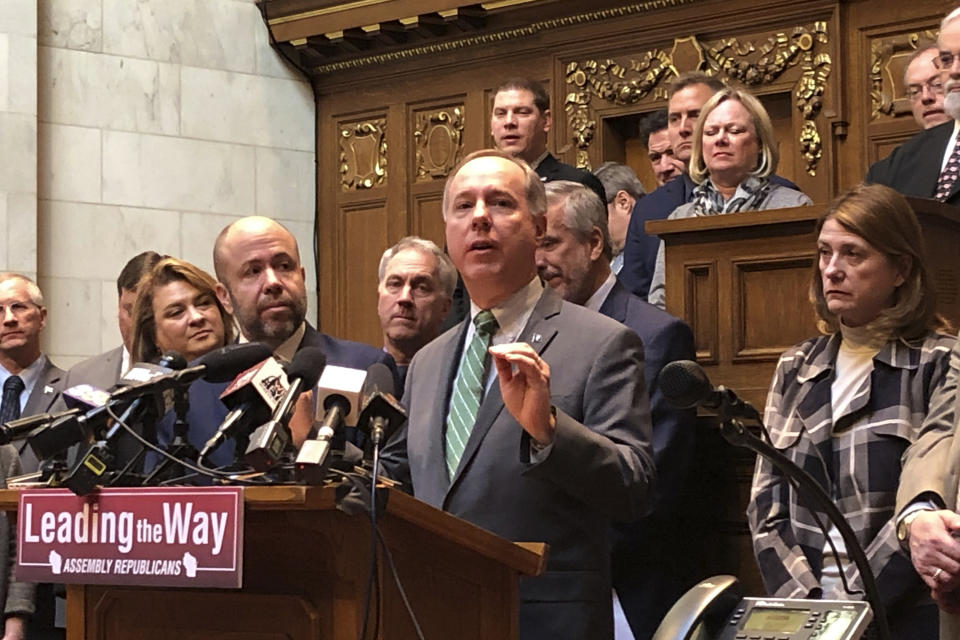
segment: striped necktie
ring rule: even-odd
[[[3,388],[2,401],[0,401],[0,423],[4,423],[21,418],[20,397],[25,388],[25,384],[19,375],[10,375],[4,383]]]
[[[499,326],[492,312],[488,310],[481,310],[474,319],[476,331],[465,353],[455,382],[449,414],[447,418],[445,450],[448,475],[453,478],[474,425],[482,396],[484,386],[483,381],[490,340]]]
[[[960,175],[960,132],[958,135],[955,146],[944,168],[939,177],[935,194],[934,199],[942,202],[946,201],[958,179],[958,175]]]

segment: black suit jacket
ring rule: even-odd
[[[684,322],[627,291],[617,281],[600,308],[601,313],[622,323],[637,333],[644,345],[644,374],[650,402],[654,456],[658,479],[652,512],[637,522],[615,524],[613,528],[611,566],[613,582],[625,614],[636,637],[647,638],[652,635],[673,603],[700,577],[682,562],[688,547],[681,520],[680,498],[690,473],[696,445],[695,410],[677,410],[667,402],[659,388],[658,375],[668,362],[695,358],[694,338],[691,330]]]
[[[607,204],[607,198],[603,185],[593,173],[562,162],[555,158],[552,154],[548,153],[535,170],[544,182],[563,180],[581,183],[593,190],[601,199],[602,203]]]
[[[618,276],[624,286],[631,292],[646,300],[648,294],[656,264],[660,241],[659,236],[646,234],[644,226],[647,221],[665,219],[678,207],[691,201],[696,185],[687,173],[676,177],[636,202],[628,226],[624,249],[624,265]],[[774,175],[769,178],[772,183],[782,185],[799,191],[798,187],[790,181],[778,176]]]
[[[889,156],[871,166],[864,182],[887,185],[905,196],[932,198],[935,193],[946,148],[953,134],[955,121],[948,122],[920,132],[895,149]],[[952,188],[946,203],[960,206],[960,180]]]

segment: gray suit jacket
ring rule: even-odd
[[[37,414],[47,412],[53,407],[55,401],[59,397],[64,371],[47,359],[44,367],[21,413],[22,417],[26,417]],[[23,473],[29,473],[37,470],[39,463],[32,450],[24,440],[18,447],[23,467]]]
[[[120,368],[122,364],[123,354],[123,347],[119,346],[113,349],[78,363],[65,373],[61,386],[62,390],[81,384],[88,384],[104,390],[108,389],[117,383],[121,374]],[[61,404],[63,399],[58,399],[57,406]]]
[[[960,376],[960,340],[950,354],[950,365],[946,380],[931,398],[928,411],[919,438],[904,453],[896,506],[898,514],[915,500],[922,499],[930,500],[948,509],[957,511],[958,492],[960,488],[960,438],[956,438],[956,418],[958,411],[957,383]],[[941,640],[960,640],[960,616],[948,614],[940,610]]]
[[[4,579],[0,581],[0,602],[4,603],[4,610],[5,615],[20,614],[33,615],[36,584],[32,583],[16,582],[13,577],[14,562],[16,557],[16,532],[4,511],[0,513],[0,550],[6,550],[6,553],[0,553],[0,574]],[[0,488],[6,488],[6,478],[22,474],[20,460],[15,448],[11,445],[2,445],[0,449]]]
[[[547,458],[531,464],[528,435],[504,407],[498,382],[492,385],[483,400],[457,472],[451,480],[447,474],[444,453],[444,432],[451,387],[458,367],[468,320],[423,347],[410,364],[404,395],[409,417],[406,427],[393,436],[383,454],[385,471],[406,483],[421,500],[513,541],[544,541],[551,545],[545,575],[521,580],[520,635],[521,639],[612,639],[608,528],[611,520],[633,520],[645,511],[654,473],[648,400],[643,380],[643,346],[636,334],[612,319],[564,301],[548,287],[542,295],[518,340],[529,343],[550,366],[551,401],[556,410],[556,437]]]

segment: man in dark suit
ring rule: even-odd
[[[693,145],[693,137],[700,110],[707,100],[724,87],[721,79],[699,72],[688,72],[676,77],[669,87],[668,119],[667,130],[675,159],[683,163],[684,171],[638,201],[630,218],[623,254],[623,267],[617,277],[628,290],[644,299],[647,298],[656,264],[660,241],[659,237],[647,234],[644,228],[646,221],[666,219],[677,207],[692,201],[695,184],[687,172]],[[774,174],[770,179],[774,183],[796,188],[794,184]]]
[[[904,195],[936,199],[947,204],[960,205],[960,180],[956,179],[960,157],[960,147],[957,143],[960,132],[960,41],[960,14],[956,10],[945,18],[941,26],[938,42],[939,55],[935,60],[939,67],[944,94],[943,110],[951,117],[950,121],[922,131],[897,148],[886,158],[874,164],[867,173],[865,182],[883,184],[892,188]]]
[[[650,639],[669,608],[699,578],[683,562],[687,549],[679,508],[679,498],[689,473],[695,447],[695,411],[674,409],[664,398],[657,383],[660,370],[670,361],[695,358],[693,335],[689,327],[680,320],[628,292],[615,278],[607,259],[611,252],[605,210],[594,194],[579,184],[561,181],[547,184],[547,228],[536,253],[539,274],[546,284],[562,295],[565,300],[599,312],[620,322],[635,331],[643,341],[645,361],[644,374],[650,396],[654,454],[658,478],[655,502],[650,514],[637,522],[614,525],[611,562],[614,588],[636,640]]]
[[[609,525],[613,519],[634,519],[645,512],[653,475],[648,400],[643,381],[642,345],[636,334],[610,319],[564,301],[536,278],[535,247],[544,230],[545,194],[537,175],[525,164],[502,152],[491,150],[473,153],[449,176],[442,201],[449,255],[461,273],[472,300],[470,319],[420,349],[409,368],[404,396],[409,423],[393,437],[382,455],[387,472],[410,487],[416,497],[513,541],[545,541],[551,546],[544,576],[521,580],[519,629],[521,639],[612,639],[612,612],[610,602]]]
[[[47,312],[40,289],[33,280],[16,273],[1,273],[0,278],[0,387],[3,391],[0,403],[0,423],[48,411],[57,397],[63,371],[57,367],[41,352],[40,342],[41,332],[45,326]],[[30,638],[53,639],[64,637],[65,606],[58,617],[51,585],[41,585],[41,590],[36,596],[37,611],[34,612],[33,587],[29,589],[26,600],[20,605],[20,611],[6,612],[5,635],[11,637],[23,637],[24,628],[28,629]],[[37,471],[39,462],[30,448],[25,447],[20,450],[23,472]],[[8,466],[14,473],[20,470],[20,460]],[[5,517],[0,519],[0,527],[8,527]],[[59,616],[62,621],[57,629],[56,620]],[[14,634],[14,627],[19,629],[20,636]],[[31,618],[28,625],[25,617]]]
[[[309,346],[319,347],[326,354],[326,364],[365,370],[378,361],[395,370],[394,362],[390,355],[372,346],[336,338],[317,331],[306,320],[307,304],[304,269],[300,261],[299,247],[295,238],[283,225],[269,218],[253,216],[240,219],[225,227],[217,237],[213,252],[214,266],[218,281],[217,294],[226,309],[232,313],[238,324],[242,342],[262,342],[271,348],[279,359],[289,362],[299,349]],[[200,448],[215,431],[228,411],[217,397],[227,386],[199,382],[190,387],[190,442]],[[210,459],[214,464],[227,465],[233,460],[233,444],[227,443],[218,449]],[[169,441],[168,425],[162,423],[157,427],[162,441]],[[304,434],[295,432],[295,442],[301,442]]]
[[[525,78],[515,78],[503,83],[495,93],[491,117],[491,133],[496,147],[503,152],[522,159],[534,169],[544,182],[555,180],[567,180],[582,183],[594,190],[603,201],[607,201],[603,185],[592,173],[561,162],[547,151],[547,137],[552,124],[549,95],[541,83]]]

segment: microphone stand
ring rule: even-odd
[[[189,397],[187,387],[175,387],[173,391],[175,420],[173,427],[173,439],[166,448],[168,453],[178,459],[193,463],[197,461],[199,454],[198,450],[188,441],[189,425],[185,418],[189,410]],[[180,477],[184,472],[186,468],[167,457],[162,457],[155,468],[151,471],[143,481],[141,486],[151,486],[176,477]]]
[[[873,608],[874,622],[879,640],[891,640],[885,606],[881,600],[875,577],[863,549],[846,519],[821,486],[813,477],[770,444],[752,433],[736,418],[737,414],[728,396],[724,395],[718,410],[721,434],[728,443],[749,449],[768,460],[786,476],[796,482],[797,487],[802,496],[824,511],[831,523],[838,529],[844,542],[848,553],[861,575],[867,599]],[[763,428],[762,420],[758,420]]]

